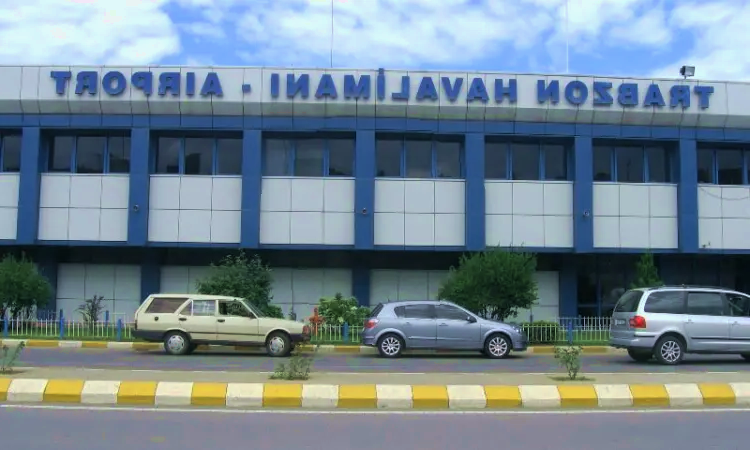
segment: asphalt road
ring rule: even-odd
[[[129,351],[122,351],[87,349],[58,349],[26,348],[17,366],[37,367],[113,368],[157,370],[212,371],[272,371],[279,360],[260,354],[237,354],[198,353],[188,356],[172,356],[158,352],[140,353]],[[518,354],[504,360],[489,360],[478,354],[467,353],[459,356],[405,356],[399,359],[389,360],[370,355],[325,354],[317,356],[313,370],[320,372],[378,372],[401,373],[458,372],[465,373],[500,372],[539,373],[558,372],[560,367],[551,355]],[[583,372],[590,373],[655,372],[727,372],[750,371],[750,364],[738,356],[688,356],[682,364],[676,367],[660,365],[656,363],[635,363],[627,355],[582,355]]]
[[[215,411],[190,411],[72,410],[0,408],[0,433],[4,448],[30,450],[126,450],[139,449],[180,450],[214,448],[251,448],[257,450],[381,450],[385,448],[396,450],[485,449],[504,447],[526,450],[546,449],[563,450],[617,450],[621,449],[658,450],[673,448],[684,450],[735,450],[747,448],[747,428],[750,412],[735,411],[725,412],[705,411],[697,412],[548,414],[374,414],[268,413],[223,413]]]

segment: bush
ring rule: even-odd
[[[321,298],[319,302],[318,313],[324,320],[324,324],[338,326],[346,324],[358,326],[364,323],[364,320],[370,315],[370,309],[359,305],[357,299],[353,297],[343,297],[341,293],[337,293],[334,297],[328,298]]]
[[[32,261],[22,257],[18,259],[11,255],[7,255],[0,262],[0,317],[5,318],[7,310],[11,317],[27,317],[35,308],[40,309],[47,304],[53,292],[51,284],[39,271],[37,267]]]
[[[18,360],[22,351],[23,351],[26,345],[24,341],[20,341],[16,346],[11,348],[6,345],[2,346],[2,354],[0,358],[0,374],[8,374],[13,372],[13,368]]]
[[[285,380],[289,381],[296,380],[308,380],[314,359],[317,354],[318,346],[314,347],[311,353],[304,353],[298,344],[292,352],[288,363],[279,363],[273,373],[271,374],[270,379],[275,380]]]
[[[570,347],[555,347],[555,352],[554,356],[557,361],[558,359],[559,364],[566,369],[568,376],[570,380],[577,380],[581,367],[580,355],[583,350],[581,346],[572,346]]]
[[[557,342],[563,335],[563,329],[557,322],[549,321],[522,322],[521,326],[525,333],[531,344],[549,344]]]
[[[88,299],[75,310],[80,312],[82,316],[83,320],[85,324],[90,325],[96,323],[99,319],[104,307],[102,304],[103,297],[94,295],[92,299]]]

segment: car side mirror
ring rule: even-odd
[[[467,318],[466,320],[470,323],[476,323],[477,321],[477,319],[475,317],[471,316],[467,316]]]

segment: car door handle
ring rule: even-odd
[[[225,319],[218,319],[217,321],[220,323],[224,323],[225,321]]]
[[[182,317],[177,320],[182,321],[183,321],[183,322],[187,320],[187,318]]]

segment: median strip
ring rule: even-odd
[[[750,383],[702,383],[600,385],[596,384],[492,386],[488,385],[409,385],[246,383],[147,381],[105,381],[74,379],[17,379],[0,378],[0,403],[22,403],[111,405],[172,407],[204,407],[294,409],[380,409],[407,410],[546,409],[584,408],[588,409],[688,407],[747,406],[750,401]]]

